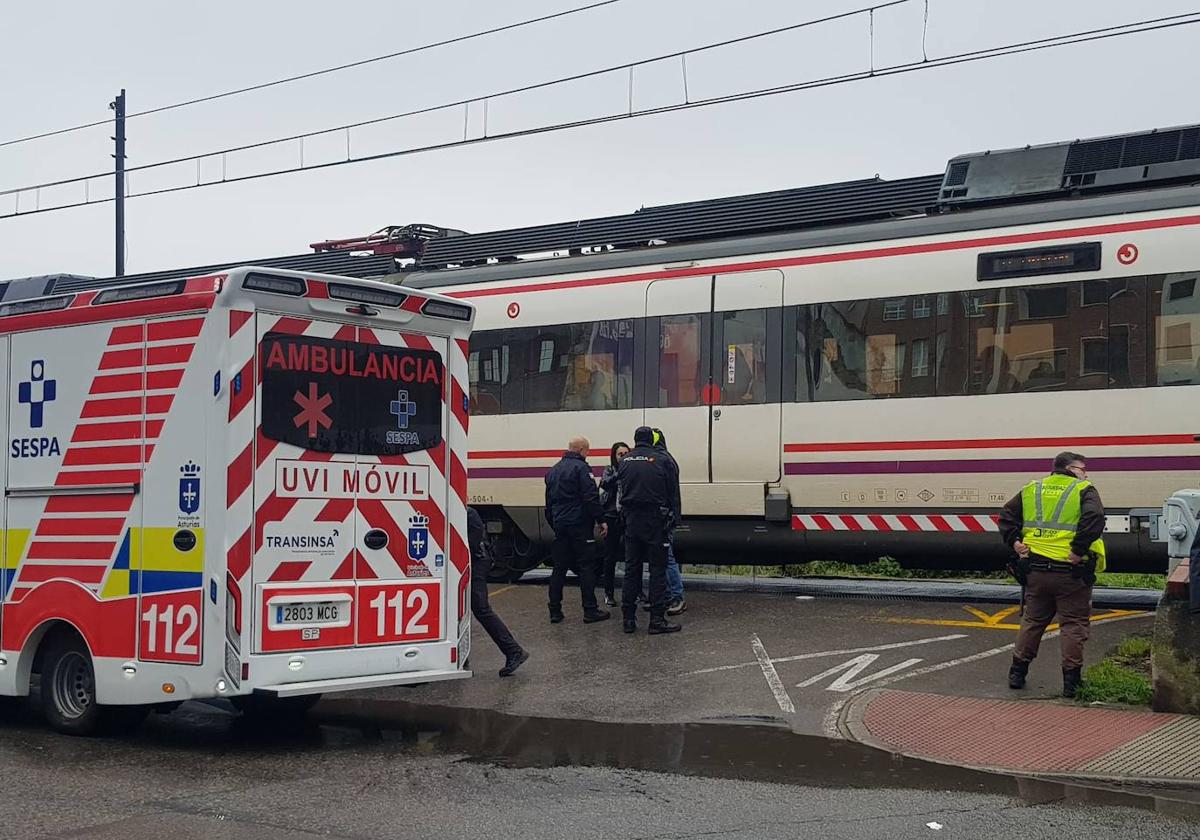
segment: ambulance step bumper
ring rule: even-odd
[[[472,676],[471,670],[444,670],[412,671],[356,677],[350,677],[262,686],[255,688],[254,693],[277,697],[287,697],[326,693],[340,692],[406,685],[415,685],[432,682],[468,678]]]

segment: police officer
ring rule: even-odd
[[[1058,613],[1061,630],[1063,697],[1073,698],[1080,686],[1084,644],[1089,635],[1092,589],[1097,574],[1105,567],[1105,548],[1101,538],[1106,520],[1100,496],[1088,479],[1085,457],[1075,452],[1063,452],[1055,457],[1051,476],[1031,482],[1002,508],[999,523],[1001,536],[1018,557],[1018,574],[1024,576],[1024,606],[1020,630],[1009,674],[1009,688],[1017,689],[1024,687],[1030,663],[1036,657],[1044,631]]]
[[[641,589],[643,563],[648,562],[650,571],[649,592],[651,607],[650,634],[676,633],[683,628],[666,620],[665,615],[667,604],[666,569],[669,529],[678,516],[679,475],[673,460],[665,457],[654,446],[654,433],[650,427],[639,427],[634,433],[634,447],[618,465],[618,477],[625,528],[626,553],[622,603],[625,633],[636,633],[637,596]]]
[[[514,638],[506,625],[490,606],[487,584],[487,576],[491,568],[492,558],[487,548],[484,522],[474,507],[467,507],[467,528],[471,562],[471,607],[473,615],[505,656],[505,665],[499,670],[499,677],[511,676],[530,656]]]
[[[545,476],[545,516],[555,535],[552,548],[553,566],[549,588],[549,614],[551,623],[560,623],[564,618],[561,606],[563,587],[568,569],[574,567],[579,575],[584,623],[592,623],[608,619],[611,613],[598,607],[594,593],[595,533],[598,524],[601,537],[606,536],[607,529],[603,522],[604,513],[595,481],[587,461],[590,445],[586,438],[579,436],[571,439],[561,459]]]

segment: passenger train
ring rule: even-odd
[[[541,561],[551,535],[542,516],[544,475],[573,434],[590,438],[592,468],[600,474],[614,441],[629,441],[637,425],[660,426],[681,469],[685,521],[676,538],[682,557],[727,563],[782,563],[890,555],[915,566],[999,566],[1006,556],[994,520],[1000,506],[1065,449],[1083,452],[1106,506],[1110,569],[1162,570],[1166,554],[1151,533],[1164,498],[1200,477],[1200,126],[955,157],[940,175],[889,181],[875,179],[646,209],[624,216],[430,240],[418,260],[388,279],[470,300],[477,308],[476,330],[470,342],[470,501],[484,513],[506,569],[514,577]]]
[[[957,156],[939,174],[895,180],[871,179],[640,209],[636,213],[476,234],[424,225],[389,228],[372,237],[317,243],[315,253],[161,272],[108,282],[153,281],[206,274],[243,263],[379,279],[472,301],[477,311],[469,348],[470,429],[469,498],[488,522],[502,574],[513,578],[543,561],[551,535],[542,517],[544,475],[573,435],[587,435],[597,475],[608,461],[609,446],[644,424],[662,428],[682,471],[684,519],[675,541],[682,559],[705,562],[779,564],[819,559],[868,560],[887,555],[923,568],[1000,567],[1007,553],[996,532],[998,508],[1064,449],[1082,452],[1106,505],[1110,569],[1163,570],[1167,554],[1154,535],[1164,498],[1200,481],[1200,125]]]

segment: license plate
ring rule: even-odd
[[[309,602],[284,603],[275,605],[275,626],[302,626],[321,624],[347,624],[349,603],[345,601],[307,601]]]

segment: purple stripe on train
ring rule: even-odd
[[[1050,460],[1045,457],[1016,459],[890,461],[805,462],[785,464],[785,473],[790,475],[906,474],[1017,473],[1049,472]],[[1200,470],[1200,456],[1153,456],[1149,457],[1102,457],[1089,459],[1087,463],[1091,472],[1124,472]]]
[[[515,467],[479,467],[471,466],[468,472],[469,478],[488,479],[535,478],[544,478],[551,466]],[[597,477],[603,476],[604,467],[592,467],[593,474]]]

